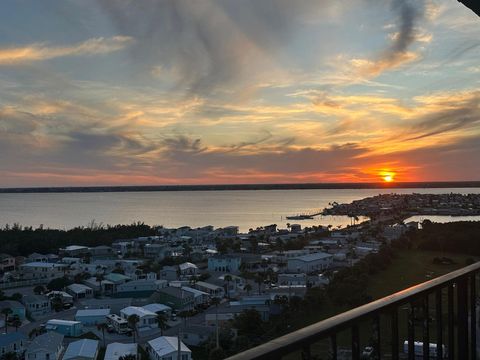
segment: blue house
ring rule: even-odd
[[[6,334],[0,334],[0,355],[2,358],[4,354],[12,352],[19,354],[23,353],[28,339],[25,335],[20,332],[14,332]]]
[[[216,272],[231,273],[235,273],[240,271],[241,259],[240,257],[231,255],[216,255],[208,259],[208,270],[211,271]]]
[[[83,310],[79,310],[76,312],[75,319],[76,321],[80,321],[83,325],[87,326],[91,326],[106,322],[106,316],[110,314],[110,309],[85,309]]]
[[[72,321],[56,319],[52,319],[47,321],[45,328],[48,331],[54,331],[63,335],[71,337],[77,337],[81,335],[83,331],[82,323],[79,321]]]

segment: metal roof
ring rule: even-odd
[[[178,338],[174,337],[162,336],[147,342],[151,348],[161,357],[172,353],[178,351]],[[181,346],[181,352],[192,352],[183,342],[180,342]]]
[[[63,357],[64,360],[67,360],[72,358],[81,357],[94,359],[97,353],[99,345],[99,341],[95,340],[87,339],[84,339],[72,342],[68,346]]]

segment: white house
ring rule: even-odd
[[[183,342],[179,341],[177,337],[172,337],[162,336],[147,342],[146,348],[147,352],[152,360],[171,360],[177,358],[179,343],[180,343],[181,360],[191,360],[191,351]]]
[[[150,311],[157,314],[160,313],[171,314],[172,308],[166,305],[158,303],[152,303],[143,306],[142,305],[143,309]]]
[[[207,293],[212,297],[217,297],[221,298],[224,296],[224,292],[225,292],[223,287],[215,285],[210,283],[199,281],[193,285],[194,288]]]
[[[104,360],[119,360],[120,357],[126,355],[133,355],[137,357],[138,353],[138,347],[136,343],[128,343],[126,344],[114,342],[107,345],[105,353]]]
[[[96,360],[98,355],[99,347],[99,341],[95,340],[87,339],[83,339],[77,341],[71,342],[68,346],[63,356],[62,360]]]
[[[69,265],[57,263],[33,262],[20,265],[20,270],[23,275],[23,279],[45,279],[45,282],[49,282],[50,280],[55,278],[62,277],[67,273],[69,269]]]
[[[321,252],[318,252],[294,258],[288,259],[287,264],[287,269],[289,272],[293,272],[308,273],[316,271],[321,271],[327,269],[333,261],[333,255]]]
[[[44,315],[50,313],[51,309],[50,300],[49,298],[43,295],[23,295],[22,302],[25,306],[26,310],[31,316],[35,317]]]
[[[188,262],[186,262],[179,265],[179,271],[181,276],[186,277],[193,276],[197,274],[198,272],[198,268],[195,264]]]
[[[53,331],[51,331],[38,336],[34,338],[27,348],[25,354],[25,360],[59,360],[61,356],[63,349],[63,343],[64,335]]]
[[[110,309],[85,309],[76,311],[75,318],[76,321],[80,321],[83,325],[90,326],[99,324],[105,322],[108,315],[110,315]]]
[[[138,328],[146,327],[150,327],[152,328],[157,326],[157,314],[153,312],[140,307],[133,306],[129,306],[121,310],[119,315],[128,321],[128,317],[132,315],[136,315],[139,317],[139,321],[137,324]]]
[[[203,291],[189,287],[182,287],[181,289],[187,292],[192,294],[194,298],[194,301],[195,305],[201,305],[209,303],[211,296],[207,293]]]
[[[75,283],[68,286],[67,287],[66,291],[71,295],[72,295],[75,300],[84,299],[93,297],[93,289],[83,284],[82,284]]]

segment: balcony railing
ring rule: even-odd
[[[327,358],[336,359],[341,356],[338,350],[348,348],[347,355],[353,359],[361,359],[363,349],[359,338],[365,334],[365,324],[371,323],[370,349],[373,353],[368,358],[379,359],[419,358],[428,359],[477,359],[477,289],[477,275],[480,270],[479,262],[372,302],[298,330],[233,356],[228,360],[279,359],[285,358],[292,359],[300,358],[305,360],[314,358],[312,351],[313,345],[321,341],[327,342],[329,348]],[[399,328],[405,334],[401,345],[407,344],[404,349],[400,347]],[[416,336],[415,332],[420,326],[421,332]],[[345,345],[345,331],[348,335],[348,341]],[[399,309],[408,310],[404,313],[399,314]]]

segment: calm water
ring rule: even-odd
[[[87,225],[93,220],[97,223],[110,224],[124,224],[141,221],[151,225],[163,225],[168,227],[212,225],[216,227],[235,225],[239,226],[241,231],[274,223],[284,228],[287,222],[298,222],[304,225],[347,225],[351,221],[345,217],[318,217],[313,220],[299,221],[287,221],[286,216],[312,212],[327,207],[330,202],[344,203],[374,195],[393,192],[402,194],[411,193],[480,193],[480,188],[449,189],[333,189],[301,190],[208,191],[92,193],[24,194],[0,194],[0,225],[18,223],[22,225],[38,227],[41,223],[46,227],[68,229],[76,226]]]

